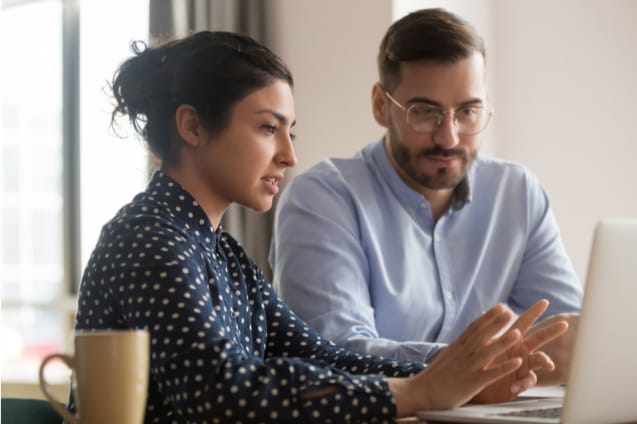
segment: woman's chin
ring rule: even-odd
[[[260,199],[257,201],[242,203],[244,202],[240,202],[241,205],[250,209],[258,213],[263,213],[269,211],[272,207],[273,202],[271,198],[267,200],[264,199]]]

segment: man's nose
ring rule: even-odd
[[[455,121],[454,117],[449,114],[445,114],[442,118],[440,124],[436,128],[433,134],[433,139],[434,143],[446,149],[452,148],[459,143],[459,138]]]

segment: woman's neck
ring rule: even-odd
[[[218,228],[221,219],[225,211],[229,206],[231,202],[225,200],[212,191],[202,178],[191,171],[194,167],[185,166],[182,164],[179,166],[162,166],[161,170],[173,179],[185,189],[198,203],[205,212],[214,228]]]

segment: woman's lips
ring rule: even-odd
[[[279,191],[278,184],[280,177],[273,176],[271,177],[264,177],[261,179],[265,184],[265,186],[272,195],[276,195]]]

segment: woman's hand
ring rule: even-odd
[[[494,337],[504,329],[514,315],[505,305],[498,304],[483,314],[469,325],[458,339],[437,354],[434,361],[424,370],[415,376],[401,379],[389,377],[388,382],[397,404],[398,416],[412,415],[418,410],[446,409],[461,405],[469,401],[487,386],[517,370],[522,364],[522,359],[514,357],[496,362],[497,358],[503,358],[506,352],[519,342],[521,336],[519,330],[511,329],[498,338]]]
[[[413,415],[417,410],[447,409],[459,406],[473,400],[485,402],[507,401],[513,395],[512,389],[525,389],[535,384],[536,378],[533,370],[539,368],[544,369],[553,365],[548,356],[536,351],[539,347],[563,333],[568,325],[560,321],[525,338],[521,337],[546,308],[548,302],[540,301],[517,319],[513,325],[500,336],[498,336],[509,324],[514,315],[512,311],[504,305],[498,304],[473,321],[464,331],[459,338],[437,354],[434,361],[424,370],[417,375],[407,378],[389,378],[388,382],[396,402],[399,416]]]
[[[522,366],[514,373],[508,375],[488,386],[471,400],[477,403],[487,403],[504,402],[512,400],[520,393],[536,385],[538,381],[536,371],[551,372],[556,368],[553,361],[546,353],[537,350],[547,343],[551,342],[566,332],[569,326],[566,320],[555,319],[542,326],[529,331],[534,322],[545,312],[549,304],[548,300],[541,300],[533,305],[512,324],[511,329],[518,329],[522,335],[522,339],[506,352],[501,360],[511,357],[520,357],[523,361]]]
[[[571,313],[564,313],[551,316],[533,325],[529,330],[529,335],[537,331],[543,331],[548,325],[552,325],[557,321],[566,321],[568,324],[568,330],[559,337],[544,345],[542,349],[551,359],[555,365],[554,371],[536,370],[538,380],[537,384],[547,386],[566,384],[568,380],[571,359],[579,317],[579,314]]]

